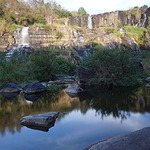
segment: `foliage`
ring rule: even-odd
[[[140,21],[141,15],[142,14],[143,14],[148,7],[147,5],[143,5],[142,7],[135,7],[131,9],[126,11],[126,14],[129,15],[134,15],[136,20],[136,23],[138,23],[139,19]]]
[[[147,52],[144,54],[144,58],[142,62],[143,67],[147,75],[150,76],[150,52]]]
[[[32,79],[35,79],[39,81],[48,81],[52,79],[53,79],[54,74],[53,73],[54,69],[54,65],[53,65],[55,58],[56,60],[56,55],[54,53],[39,51],[33,54],[29,57],[29,64],[28,62],[29,69]]]
[[[0,84],[8,82],[13,82],[11,81],[16,82],[16,81],[19,82],[29,79],[27,78],[29,77],[26,71],[26,66],[25,68],[26,62],[24,59],[16,59],[12,58],[8,61],[6,60],[4,55],[1,55],[0,64]]]
[[[58,57],[57,59],[56,57],[55,64],[55,69],[54,70],[55,74],[64,75],[74,75],[76,67],[76,65],[74,64],[62,57]]]
[[[51,51],[45,51],[41,50],[34,53],[29,56],[25,56],[20,54],[17,54],[11,57],[10,60],[6,60],[5,58],[5,54],[4,53],[0,53],[0,84],[10,82],[19,82],[38,81],[47,81],[55,79],[57,75],[73,75],[75,71],[76,67],[76,66],[69,61],[64,58],[62,58],[55,55],[57,54]]]
[[[36,23],[41,24],[46,24],[46,18],[50,16],[58,18],[63,18],[72,16],[71,12],[68,11],[63,8],[58,4],[57,3],[52,1],[48,2],[44,2],[43,0],[32,0],[28,1],[12,0],[0,0],[0,28],[0,32],[2,32],[1,30],[7,28],[7,26],[5,26],[5,24],[10,25],[14,24],[18,25],[22,25],[26,26],[28,25],[32,25]],[[9,32],[9,30],[6,31]]]
[[[61,39],[63,37],[63,33],[62,32],[56,31],[56,36],[55,34],[56,38],[57,39]]]
[[[146,46],[146,37],[147,29],[142,27],[138,28],[140,27],[130,26],[124,26],[123,28],[126,32],[126,34],[130,37],[134,38],[138,44],[142,46]]]
[[[87,13],[83,7],[80,7],[78,10],[78,14],[79,16],[84,15],[88,14]]]
[[[86,67],[93,70],[95,72],[95,76],[93,80],[92,78],[92,82],[94,82],[94,84],[105,85],[124,86],[130,86],[134,85],[139,84],[141,83],[144,76],[144,72],[143,71],[141,66],[140,68],[140,60],[136,57],[134,56],[133,58],[132,54],[127,51],[122,51],[114,49],[105,49],[107,48],[97,51],[95,54],[88,57],[83,60],[82,65],[84,67]]]
[[[58,93],[58,91],[64,89],[66,86],[62,84],[63,85],[54,84],[45,88],[47,89],[47,90],[52,93]]]

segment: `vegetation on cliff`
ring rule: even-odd
[[[53,1],[48,2],[44,2],[44,0],[32,0],[28,1],[14,0],[0,0],[0,33],[7,32],[12,32],[17,28],[14,28],[19,26],[17,25],[24,25],[24,26],[28,25],[39,24],[44,25],[51,22],[58,20],[61,18],[65,18],[73,16],[78,16],[87,14],[84,8],[82,7],[80,7],[78,11],[75,11],[71,12],[65,9],[60,5]]]
[[[130,86],[137,85],[142,83],[144,78],[145,78],[145,73],[141,65],[140,66],[141,59],[132,53],[127,51],[123,51],[115,49],[100,48],[98,51],[96,51],[94,55],[91,55],[85,58],[82,63],[81,65],[93,71],[94,71],[94,76],[89,82],[89,84],[104,85],[111,86],[109,85],[118,86]]]

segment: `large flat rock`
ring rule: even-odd
[[[100,142],[96,144],[94,144],[91,146],[85,149],[86,150],[150,150],[150,127],[146,127],[148,128],[144,128],[135,132],[122,136],[113,137]]]
[[[59,112],[46,112],[48,113],[37,114],[26,116],[20,119],[20,124],[26,126],[30,128],[44,131],[48,131],[50,127],[54,126],[57,116],[58,118]]]

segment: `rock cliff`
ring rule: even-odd
[[[136,8],[126,11],[120,11],[108,12],[101,14],[93,15],[91,16],[94,29],[95,28],[101,27],[116,26],[123,26],[128,25],[132,26],[147,27],[148,25],[148,18],[150,15],[150,8],[144,6],[140,8]],[[84,16],[74,17],[69,18],[68,23],[70,25],[74,25],[82,27],[87,27],[88,19],[88,17],[83,15]]]
[[[28,27],[28,40],[27,44],[34,48],[49,47],[55,49],[83,49],[92,45],[96,44],[111,48],[116,47],[122,48],[121,47],[129,48],[134,51],[140,51],[140,49],[150,49],[150,34],[146,27],[150,24],[148,24],[150,17],[150,9],[146,6],[140,8],[136,8],[126,11],[121,11],[109,12],[101,14],[89,16],[88,15],[84,15],[76,17],[72,17],[65,19],[65,23],[59,24],[52,24],[48,26],[42,27]],[[1,35],[0,42],[0,51],[5,51],[9,47],[18,45],[22,43],[21,36],[23,28],[19,28],[12,34],[7,34]],[[138,32],[141,29],[140,33],[134,33],[130,34],[128,30],[123,26],[128,26],[130,27],[134,26]],[[145,27],[143,29],[135,27]],[[116,27],[115,31],[111,31],[115,29]],[[108,27],[113,27],[111,28]],[[27,27],[26,30],[27,32]]]

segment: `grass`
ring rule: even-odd
[[[139,45],[144,46],[146,46],[146,37],[147,29],[142,27],[128,26],[124,26],[123,28],[126,32],[127,35],[132,38],[133,37]]]

